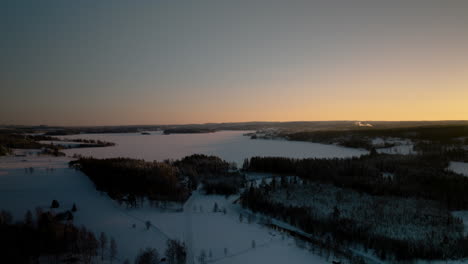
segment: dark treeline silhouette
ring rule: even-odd
[[[2,146],[7,149],[11,149],[15,148],[22,149],[38,149],[42,147],[43,145],[38,142],[32,136],[28,136],[19,134],[0,134],[0,146]]]
[[[185,134],[204,133],[213,133],[217,131],[213,129],[201,128],[185,128],[181,127],[183,128],[174,128],[166,129],[162,132],[167,135],[172,134]]]
[[[307,181],[330,183],[338,187],[345,187],[374,195],[390,195],[404,197],[418,197],[441,202],[448,208],[452,210],[459,210],[468,209],[468,178],[447,170],[448,164],[446,160],[437,155],[389,155],[372,153],[374,154],[353,158],[341,159],[337,158],[331,159],[296,159],[276,157],[253,157],[244,166],[247,170],[280,174],[296,175]],[[392,174],[392,177],[385,177],[386,173]]]
[[[205,190],[208,194],[215,193],[229,195],[238,192],[244,181],[244,177],[238,171],[230,172],[230,164],[217,157],[196,154],[176,161],[150,162],[135,159],[125,158],[98,159],[87,157],[81,157],[77,160],[69,163],[73,166],[85,173],[94,183],[97,189],[107,193],[113,199],[123,202],[135,208],[143,198],[156,201],[167,201],[182,202],[187,199],[191,191],[197,188],[199,183],[203,183]]]
[[[75,226],[69,221],[65,221],[57,214],[50,212],[44,212],[39,209],[36,212],[35,221],[30,210],[26,213],[24,221],[14,223],[10,213],[3,211],[0,214],[0,246],[2,263],[38,263],[41,258],[41,263],[46,259],[56,262],[91,263],[93,259],[97,257],[97,253],[99,245],[95,235],[84,227],[79,228]]]
[[[183,184],[179,174],[177,168],[166,162],[148,162],[141,160],[122,158],[100,159],[82,157],[77,160],[70,162],[70,165],[76,167],[85,173],[94,183],[97,189],[106,193],[113,199],[125,202],[131,206],[137,206],[137,199],[146,198],[153,200],[175,201],[179,202],[183,201],[188,197],[190,190]]]
[[[281,188],[270,185],[256,187],[252,186],[245,191],[241,197],[242,206],[248,208],[255,212],[259,212],[281,220],[299,228],[305,232],[312,235],[328,247],[337,249],[344,248],[354,245],[360,245],[366,249],[373,249],[379,258],[384,260],[388,258],[394,258],[398,260],[421,259],[458,259],[468,257],[468,237],[461,235],[454,239],[445,238],[441,240],[431,239],[429,235],[427,240],[399,239],[379,235],[371,232],[369,228],[360,224],[352,219],[340,217],[339,211],[336,207],[329,218],[320,218],[306,206],[297,206],[287,205],[274,201],[270,198],[269,193],[273,188]],[[461,224],[450,215],[447,215],[448,225]]]
[[[65,139],[64,141],[81,143],[85,143],[83,145],[79,145],[79,146],[84,147],[102,147],[111,146],[115,146],[115,143],[111,142],[104,141],[100,140],[88,139]]]
[[[30,135],[15,133],[0,133],[0,156],[12,153],[12,149],[42,149],[42,154],[46,155],[61,156],[65,156],[65,154],[59,151],[68,148],[98,147],[103,147],[114,146],[115,143],[98,140],[76,139],[66,140],[62,140],[58,138],[45,135]],[[42,143],[39,141],[70,141],[80,143],[83,143],[72,146],[69,147],[51,143]]]
[[[237,193],[244,183],[244,176],[238,172],[235,166],[215,156],[209,156],[201,154],[195,154],[186,157],[173,163],[179,170],[181,174],[188,177],[191,186],[194,190],[199,182],[203,183],[203,188],[207,194],[218,194],[229,195]]]
[[[336,143],[343,146],[349,147],[364,148],[370,150],[373,146],[370,139],[377,137],[386,138],[405,138],[410,139],[415,142],[428,143],[440,145],[451,146],[462,144],[468,145],[468,125],[438,125],[436,126],[408,127],[402,128],[389,128],[385,129],[365,128],[347,130],[317,131],[283,132],[277,136],[295,141],[306,141],[331,144]],[[392,145],[386,145],[385,147],[389,147]]]
[[[142,249],[139,253],[135,259],[134,264],[157,264],[161,263],[176,264],[185,264],[187,255],[186,250],[185,244],[177,240],[168,240],[166,250],[164,255],[160,255],[157,249],[151,248]],[[127,261],[123,263],[130,263],[127,259]]]

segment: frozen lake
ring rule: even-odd
[[[112,134],[84,134],[61,137],[67,139],[78,139],[76,138],[102,140],[118,144],[112,147],[71,149],[65,150],[68,155],[78,154],[100,158],[125,157],[152,160],[178,159],[193,154],[205,154],[218,156],[230,162],[236,162],[240,167],[244,159],[256,156],[276,156],[296,158],[306,158],[310,157],[325,158],[338,157],[342,158],[346,157],[359,156],[368,152],[364,150],[347,148],[331,145],[320,144],[305,142],[298,142],[279,140],[253,140],[243,134],[250,131],[221,131],[216,133],[194,134],[178,134],[164,135],[160,132],[154,132],[150,135],[142,135],[138,133]]]

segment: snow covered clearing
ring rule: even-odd
[[[155,228],[146,231],[143,221],[147,218],[140,219],[133,216],[131,211],[121,207],[107,196],[96,191],[91,181],[81,172],[68,168],[68,159],[45,156],[14,157],[10,156],[0,158],[0,170],[3,174],[0,178],[0,208],[11,212],[16,220],[22,220],[27,210],[33,211],[37,207],[49,210],[51,202],[54,198],[61,204],[56,213],[72,209],[73,202],[77,205],[78,210],[74,215],[74,223],[78,226],[83,225],[98,234],[102,232],[115,238],[117,242],[119,253],[118,257],[122,259],[126,258],[133,259],[141,248],[148,247],[165,248],[166,236]],[[131,228],[133,224],[137,224],[135,228]]]
[[[468,163],[462,162],[450,162],[448,169],[456,173],[461,174],[468,177]]]
[[[377,138],[373,138],[371,142],[373,146],[377,148],[377,152],[379,153],[390,154],[400,154],[404,155],[415,154],[417,153],[413,150],[413,145],[414,145],[412,141],[408,139],[394,138],[385,138],[375,137]],[[386,145],[395,145],[391,147],[383,147]]]

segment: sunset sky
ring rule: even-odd
[[[209,1],[21,1],[0,2],[0,124],[100,125],[202,123],[211,122],[321,120],[468,120],[468,1],[443,0],[341,1],[275,1],[244,0],[230,1],[217,0]]]

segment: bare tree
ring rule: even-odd
[[[104,232],[101,232],[99,239],[101,250],[101,259],[103,262],[104,258],[104,252],[107,245],[107,237]]]
[[[199,263],[202,264],[206,264],[207,262],[206,263],[206,258],[207,258],[205,250],[202,250],[199,257]]]
[[[115,258],[117,254],[117,245],[114,239],[115,238],[111,238],[110,243],[110,262],[112,263]]]
[[[167,243],[167,247],[165,253],[166,258],[168,263],[171,264],[185,264],[186,262],[186,255],[187,255],[186,251],[185,244],[180,242],[176,240],[168,240]]]

